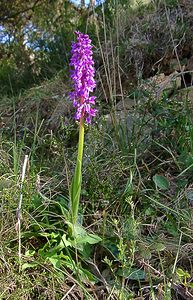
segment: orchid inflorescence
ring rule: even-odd
[[[72,43],[70,66],[72,67],[71,72],[71,77],[73,84],[73,90],[70,94],[70,97],[76,110],[75,118],[79,123],[79,139],[78,146],[77,161],[75,170],[70,189],[70,204],[71,220],[74,229],[77,226],[79,218],[78,219],[80,197],[81,193],[82,173],[83,150],[84,148],[84,123],[88,124],[91,123],[91,119],[96,115],[96,109],[92,107],[95,103],[95,96],[90,96],[90,93],[92,93],[96,85],[94,78],[95,71],[94,66],[93,55],[91,41],[88,35],[80,32],[76,30],[77,41]]]
[[[82,119],[88,124],[91,123],[91,119],[96,113],[96,109],[91,106],[95,104],[95,96],[90,96],[90,93],[92,93],[96,85],[94,78],[95,71],[94,67],[94,63],[92,55],[93,55],[91,41],[88,35],[77,31],[75,33],[77,36],[77,42],[72,42],[72,48],[71,52],[72,56],[70,61],[70,65],[73,69],[71,71],[71,78],[73,82],[74,91],[70,93],[70,97],[73,101],[73,104],[76,109],[75,119],[79,121]]]

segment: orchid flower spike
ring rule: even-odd
[[[78,31],[74,32],[77,36],[77,42],[72,42],[72,45],[70,65],[72,67],[71,74],[71,78],[73,82],[73,91],[70,93],[70,97],[76,110],[75,119],[79,121],[82,119],[84,120],[86,124],[91,123],[91,119],[96,115],[96,109],[92,107],[95,103],[95,96],[90,96],[90,93],[92,93],[96,85],[94,78],[95,73],[91,40],[87,34],[84,34]]]

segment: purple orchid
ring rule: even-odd
[[[95,96],[90,96],[90,93],[92,93],[96,85],[94,78],[95,71],[94,66],[93,55],[91,41],[88,35],[78,31],[74,33],[77,35],[77,42],[72,42],[72,48],[71,52],[72,56],[70,61],[70,65],[73,69],[71,71],[71,78],[73,82],[74,91],[70,93],[70,97],[73,101],[73,104],[76,109],[75,119],[80,121],[82,117],[88,125],[91,121],[92,117],[96,115],[96,110],[92,107],[95,103]]]

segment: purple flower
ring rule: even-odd
[[[79,120],[83,117],[86,123],[90,123],[92,118],[96,114],[96,110],[91,106],[95,104],[95,96],[90,96],[90,93],[92,93],[96,85],[94,78],[95,71],[94,67],[94,63],[92,55],[93,55],[91,41],[89,38],[89,36],[80,32],[74,32],[77,36],[77,42],[72,42],[72,47],[71,52],[72,56],[70,62],[70,66],[72,67],[71,74],[71,78],[73,82],[73,86],[74,90],[70,93],[70,97],[73,101],[73,104],[76,109],[75,119]]]

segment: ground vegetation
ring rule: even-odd
[[[193,300],[193,117],[192,113],[193,101],[192,73],[193,69],[193,8],[191,0],[136,1],[122,0],[86,4],[83,0],[80,6],[68,1],[31,0],[27,1],[14,0],[0,3],[0,293],[0,300],[66,299],[157,300]],[[78,139],[78,125],[74,120],[74,109],[68,93],[72,90],[69,69],[70,51],[75,29],[88,34],[92,40],[96,73],[96,86],[95,93],[98,112],[91,125],[85,127],[85,143],[83,161],[83,178],[80,202],[79,222],[82,226],[78,234],[79,238],[72,240],[68,229],[69,189],[76,162]]]

